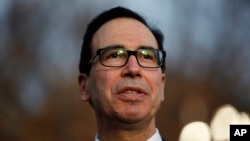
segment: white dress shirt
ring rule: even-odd
[[[154,135],[150,137],[147,141],[162,141],[162,139],[159,132],[157,128],[156,129],[156,130],[154,134],[152,134]],[[97,134],[95,137],[95,141],[99,141],[98,136]]]

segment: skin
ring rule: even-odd
[[[144,141],[152,136],[155,132],[155,115],[160,106],[161,103],[164,99],[164,95],[165,75],[160,68],[147,69],[139,66],[134,55],[130,57],[127,64],[123,67],[114,68],[102,66],[99,60],[99,55],[93,62],[89,76],[83,73],[79,75],[79,84],[82,101],[91,102],[96,115],[98,130],[98,138],[102,141],[110,141],[114,140],[125,141]],[[92,41],[92,54],[94,55],[97,49],[104,48],[110,46],[119,45],[129,50],[135,50],[143,46],[149,46],[154,48],[158,48],[156,40],[150,30],[144,25],[138,21],[130,18],[118,18],[110,21],[101,26],[94,35]],[[128,94],[128,91],[136,91],[137,94]]]

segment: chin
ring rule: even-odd
[[[136,123],[140,123],[138,122],[145,121],[143,120],[149,118],[146,116],[149,116],[145,113],[137,112],[139,111],[134,112],[130,112],[126,111],[126,113],[121,114],[123,115],[118,115],[118,117],[120,120],[121,121],[125,123],[131,124]]]

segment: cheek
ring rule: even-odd
[[[89,87],[90,95],[92,102],[98,104],[102,103],[102,105],[106,102],[110,101],[111,97],[111,91],[112,87],[114,84],[116,80],[115,80],[114,76],[117,76],[114,73],[109,70],[101,69],[97,69],[99,70],[95,70],[95,73],[91,74],[92,79],[91,79]]]
[[[157,75],[155,73],[147,76],[152,76],[148,79],[148,83],[151,84],[151,89],[153,90],[155,98],[158,100],[156,101],[160,101],[164,100],[164,92],[165,80],[165,76],[161,74]]]

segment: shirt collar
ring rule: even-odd
[[[162,139],[159,132],[157,128],[156,129],[156,130],[154,134],[152,134],[154,135],[150,137],[147,141],[161,141]],[[95,136],[95,141],[99,141],[99,139],[97,137],[98,135]]]
[[[157,128],[156,129],[156,130],[154,134],[152,134],[154,135],[150,137],[147,141],[161,141],[162,139],[159,132]]]

